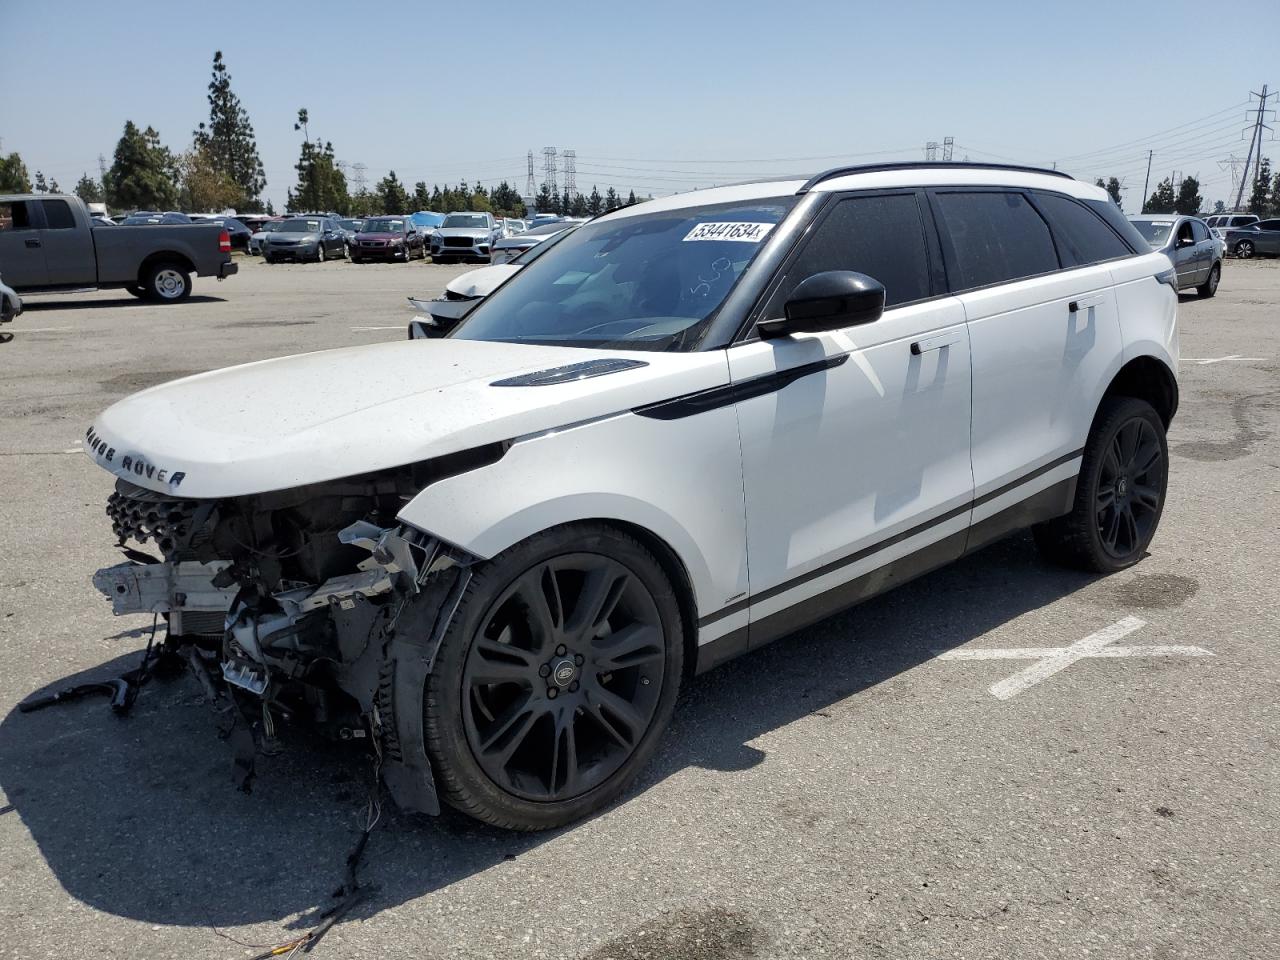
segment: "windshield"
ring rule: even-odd
[[[403,232],[405,223],[404,219],[370,219],[365,222],[362,229],[363,233],[380,233]]]
[[[261,231],[265,233],[274,232],[279,230],[283,224],[283,221],[269,221],[261,225]]]
[[[321,231],[320,221],[316,219],[294,219],[292,220],[282,221],[278,229],[282,232],[317,233]]]
[[[486,217],[480,214],[454,214],[445,217],[442,226],[444,228],[487,228],[488,224]]]
[[[461,339],[658,350],[692,350],[710,320],[771,232],[796,202],[790,197],[601,219],[579,227],[558,240],[470,313],[453,334]]]
[[[568,235],[575,228],[567,227],[557,232],[564,236],[552,235],[541,240],[533,246],[525,249],[508,261],[523,266],[542,256],[555,246],[563,237]]]
[[[430,212],[419,212],[410,215],[410,219],[419,226],[431,227],[433,228],[439,226],[445,219],[443,215]]]
[[[1152,247],[1160,247],[1164,245],[1168,237],[1173,224],[1173,220],[1161,220],[1157,221],[1145,220],[1132,220],[1131,223]]]
[[[352,219],[343,219],[338,221],[339,225],[345,230],[351,231],[355,231],[359,229],[360,225],[359,221]]]

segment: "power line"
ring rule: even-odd
[[[1134,145],[1146,145],[1149,141],[1165,135],[1223,115],[1242,106],[1248,106],[1250,101],[1237,103],[1200,118],[1149,135],[1080,154],[1058,157],[1059,162],[1070,160],[1077,160],[1111,152],[1116,149]]]
[[[1265,83],[1260,94],[1251,92],[1251,97],[1259,97],[1259,105],[1255,112],[1254,128],[1250,140],[1250,146],[1249,153],[1246,159],[1242,178],[1237,191],[1235,209],[1240,209],[1241,205],[1244,185],[1248,180],[1249,161],[1254,157],[1255,143],[1258,157],[1255,169],[1255,180],[1258,179],[1261,169],[1262,133],[1264,129],[1270,132],[1271,128],[1264,122],[1267,111],[1266,106],[1268,98],[1268,87]]]

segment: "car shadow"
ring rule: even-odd
[[[194,294],[175,304],[164,304],[138,298],[123,292],[119,297],[99,297],[83,300],[38,300],[24,299],[23,314],[47,311],[126,307],[131,306],[176,307],[193,304],[226,302],[224,298],[215,296]],[[15,332],[21,332],[19,327]]]
[[[279,921],[302,914],[291,926],[308,927],[328,905],[363,820],[372,767],[360,751],[294,733],[279,756],[260,759],[254,792],[245,796],[230,784],[231,750],[217,735],[219,721],[189,676],[146,686],[132,715],[118,719],[100,697],[27,714],[12,710],[0,724],[0,780],[8,805],[0,815],[19,815],[59,883],[73,896],[96,909],[154,924],[217,926]],[[1069,595],[1095,578],[1041,563],[1028,536],[1018,536],[690,681],[659,754],[631,795],[647,790],[686,767],[735,772],[761,763],[766,755],[749,743],[764,734],[868,690],[1027,612]],[[572,828],[534,835],[500,831],[447,811],[438,819],[398,813],[388,800],[360,872],[377,890],[351,916],[371,916],[517,857]],[[52,691],[91,677],[111,677],[137,664],[135,652],[47,686]]]

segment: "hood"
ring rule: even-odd
[[[627,411],[634,407],[725,384],[729,376],[724,352],[658,353],[443,339],[397,341],[267,360],[185,378],[142,391],[109,407],[86,434],[85,451],[107,470],[148,489],[195,498],[222,498],[278,490],[390,468]],[[494,381],[603,358],[636,360],[644,365],[593,378],[532,386],[493,386]]]
[[[487,228],[438,228],[435,232],[435,236],[444,237],[456,237],[479,238],[486,239],[491,236],[492,231]]]
[[[449,282],[446,286],[446,291],[459,297],[471,299],[486,297],[503,282],[520,269],[520,265],[498,264],[479,268],[460,275]]]
[[[295,232],[275,231],[265,235],[268,242],[276,243],[297,242],[313,242],[318,240],[321,235],[319,231],[313,232]]]

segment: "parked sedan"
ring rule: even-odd
[[[1267,219],[1245,226],[1228,229],[1225,236],[1226,249],[1233,255],[1242,259],[1247,259],[1259,254],[1280,255],[1280,219]]]
[[[219,216],[205,217],[201,218],[200,222],[220,223],[228,232],[232,248],[248,251],[253,231],[246,225],[234,217],[217,215]]]
[[[491,262],[492,245],[500,236],[493,214],[486,212],[465,212],[448,214],[441,226],[431,237],[431,253],[434,261],[442,263],[460,259],[477,259],[483,262]]]
[[[321,262],[330,257],[343,257],[347,254],[345,240],[335,220],[328,217],[298,217],[282,221],[275,231],[265,234],[263,240],[264,259],[268,263],[274,263],[286,259]]]
[[[1202,297],[1213,297],[1220,281],[1224,248],[1222,241],[1212,235],[1207,225],[1198,218],[1173,214],[1130,215],[1129,220],[1154,250],[1165,253],[1175,266],[1178,291],[1193,289]]]
[[[351,259],[356,263],[375,259],[408,261],[414,258],[425,259],[427,254],[423,236],[406,216],[375,217],[365,220],[361,229],[352,242]]]

